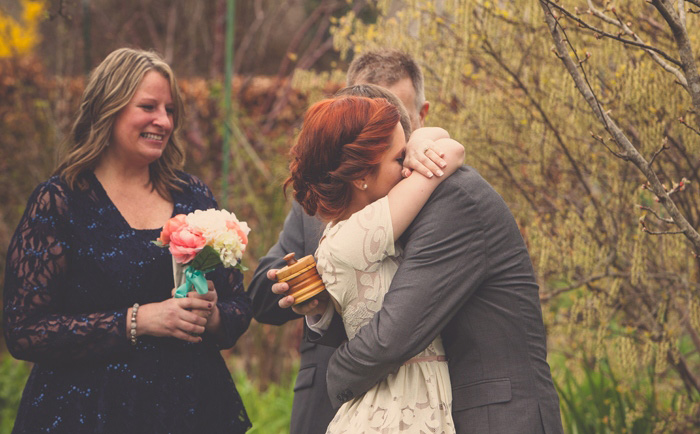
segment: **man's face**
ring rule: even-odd
[[[397,96],[403,103],[408,113],[411,122],[412,130],[422,127],[424,119],[421,117],[416,104],[416,94],[411,79],[407,77],[400,80],[391,86],[386,86],[386,88]]]
[[[385,83],[374,83],[361,79],[354,84],[372,84],[381,86],[392,92],[403,104],[407,111],[411,124],[411,129],[414,130],[424,126],[424,117],[427,112],[427,105],[426,103],[425,113],[420,113],[416,105],[416,96],[411,79],[406,77],[387,87]]]

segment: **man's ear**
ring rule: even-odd
[[[426,100],[421,107],[419,114],[420,126],[423,127],[425,126],[425,120],[428,114],[430,106],[430,102]]]

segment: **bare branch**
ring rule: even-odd
[[[651,0],[651,4],[656,8],[663,17],[669,26],[676,42],[681,61],[681,66],[688,83],[687,89],[691,97],[692,103],[696,113],[700,115],[700,76],[695,59],[690,40],[685,27],[680,18],[674,9],[672,3],[667,0]],[[700,127],[700,116],[696,119]]]
[[[558,144],[575,172],[576,176],[590,198],[598,214],[600,221],[603,221],[598,202],[592,192],[590,187],[576,161],[557,130],[549,119],[544,110],[531,94],[518,75],[507,66],[501,57],[491,45],[487,39],[484,43],[484,49],[514,81],[535,107],[545,123],[554,133]]]
[[[639,222],[644,232],[651,235],[672,235],[683,234],[685,233],[681,230],[675,231],[655,231],[648,228],[646,224],[645,216],[642,216],[639,220]]]
[[[594,27],[577,17],[566,9],[550,0],[542,0],[561,12],[569,18],[577,23],[581,27],[594,32],[601,37],[605,37],[619,41],[628,45],[630,45],[649,51],[655,52],[676,65],[681,66],[680,62],[661,50],[636,40],[631,40],[623,38],[619,35],[612,34],[603,30]],[[636,34],[630,30],[624,23],[611,20],[614,25],[627,28],[626,33],[631,36],[635,36]]]
[[[684,0],[677,0],[677,7],[679,18],[680,23],[683,27],[685,30],[686,26],[685,4]]]
[[[581,287],[585,285],[590,284],[601,279],[618,277],[619,278],[628,278],[630,274],[626,273],[609,273],[605,273],[591,276],[576,282],[566,287],[558,289],[546,294],[544,294],[540,297],[541,301],[546,301],[556,297],[561,294]]]
[[[234,71],[240,71],[241,65],[245,58],[250,55],[248,52],[249,48],[254,40],[259,37],[258,31],[263,24],[267,15],[262,7],[262,0],[255,0],[254,6],[255,16],[255,20],[250,25],[248,29],[244,34],[235,55],[234,64]],[[283,5],[281,1],[278,5]]]
[[[694,128],[685,121],[685,118],[681,117],[680,119],[679,117],[679,122],[689,129],[695,133],[695,134],[700,135],[700,131]]]
[[[588,0],[589,11],[594,16],[609,24],[616,26],[622,29],[625,33],[634,38],[636,42],[646,45],[642,39],[633,31],[629,27],[623,20],[610,18],[598,9],[594,7],[591,0]],[[653,50],[644,50],[665,70],[675,76],[679,83],[685,88],[687,88],[687,80],[681,71],[666,62],[661,55]],[[680,62],[673,59],[672,63],[681,66]],[[671,56],[665,55],[666,58]]]
[[[516,179],[513,175],[509,165],[502,159],[500,155],[496,154],[499,163],[506,174],[510,180],[512,185],[517,189],[534,210],[538,210],[539,208],[535,203],[528,193],[523,187]]]
[[[656,158],[659,154],[665,150],[669,149],[668,142],[668,137],[664,137],[663,142],[662,140],[662,145],[653,155],[650,161],[649,162],[649,166],[653,165],[654,162]]]
[[[234,142],[234,146],[238,146],[242,147],[260,173],[270,182],[272,181],[272,175],[264,162],[255,150],[246,136],[239,128],[237,124],[228,120],[225,124],[225,126],[236,139]],[[238,155],[235,151],[234,154]]]
[[[553,39],[558,56],[573,79],[577,88],[592,109],[596,116],[617,143],[623,150],[633,164],[642,172],[650,184],[652,190],[681,231],[693,244],[695,252],[700,252],[700,235],[690,224],[678,209],[663,187],[656,174],[649,166],[647,162],[609,115],[602,107],[586,77],[584,68],[576,64],[567,49],[572,48],[565,31],[559,24],[555,18],[547,0],[539,0],[545,15],[545,19]],[[689,79],[691,87],[697,84],[700,88],[700,83],[694,83]],[[575,49],[572,54],[577,57]],[[652,0],[656,3],[660,0]]]
[[[603,137],[592,132],[591,131],[591,136],[596,140],[606,147],[607,150],[615,156],[625,161],[629,161],[629,157],[626,155],[615,151],[611,148],[608,146]]]
[[[157,28],[156,22],[150,12],[146,9],[146,5],[142,3],[141,11],[140,16],[144,22],[152,43],[158,52],[163,52],[163,43],[160,37],[160,34]]]
[[[642,210],[647,211],[653,214],[658,220],[668,224],[672,224],[674,223],[672,219],[670,219],[664,218],[660,216],[651,208],[646,206],[640,205],[637,206]]]
[[[696,390],[700,390],[700,379],[694,375],[692,370],[688,367],[684,357],[682,355],[676,356],[673,351],[669,350],[667,353],[667,360],[676,367],[676,370],[680,375],[689,394],[691,394],[693,389]]]
[[[681,302],[677,299],[674,299],[674,303],[677,309],[681,312],[682,316],[682,321],[695,346],[698,351],[700,351],[700,334],[693,327],[690,318],[690,314],[688,310],[688,305],[687,300],[685,304]],[[690,294],[690,290],[688,293]]]
[[[164,52],[163,54],[165,62],[171,64],[174,56],[175,34],[177,26],[177,10],[176,5],[171,5],[168,15]]]
[[[72,21],[72,15],[67,11],[65,7],[64,0],[59,0],[58,4],[58,8],[56,12],[50,11],[49,12],[49,20],[53,20],[57,17],[62,17],[68,21]]]

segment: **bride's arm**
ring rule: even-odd
[[[420,211],[434,190],[441,182],[458,169],[462,165],[464,156],[464,149],[463,145],[450,138],[441,138],[435,141],[421,139],[424,144],[434,152],[443,156],[446,165],[443,169],[444,175],[428,177],[413,173],[393,187],[388,194],[388,198],[394,237],[395,240],[399,238]]]

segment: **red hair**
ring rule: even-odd
[[[290,175],[284,183],[285,190],[291,184],[297,201],[309,215],[317,215],[326,220],[334,220],[342,216],[352,200],[352,182],[371,174],[376,171],[384,153],[389,149],[391,137],[400,119],[399,110],[384,99],[375,99],[349,96],[333,99],[323,100],[313,105],[305,114],[302,129],[295,144],[291,149]]]

